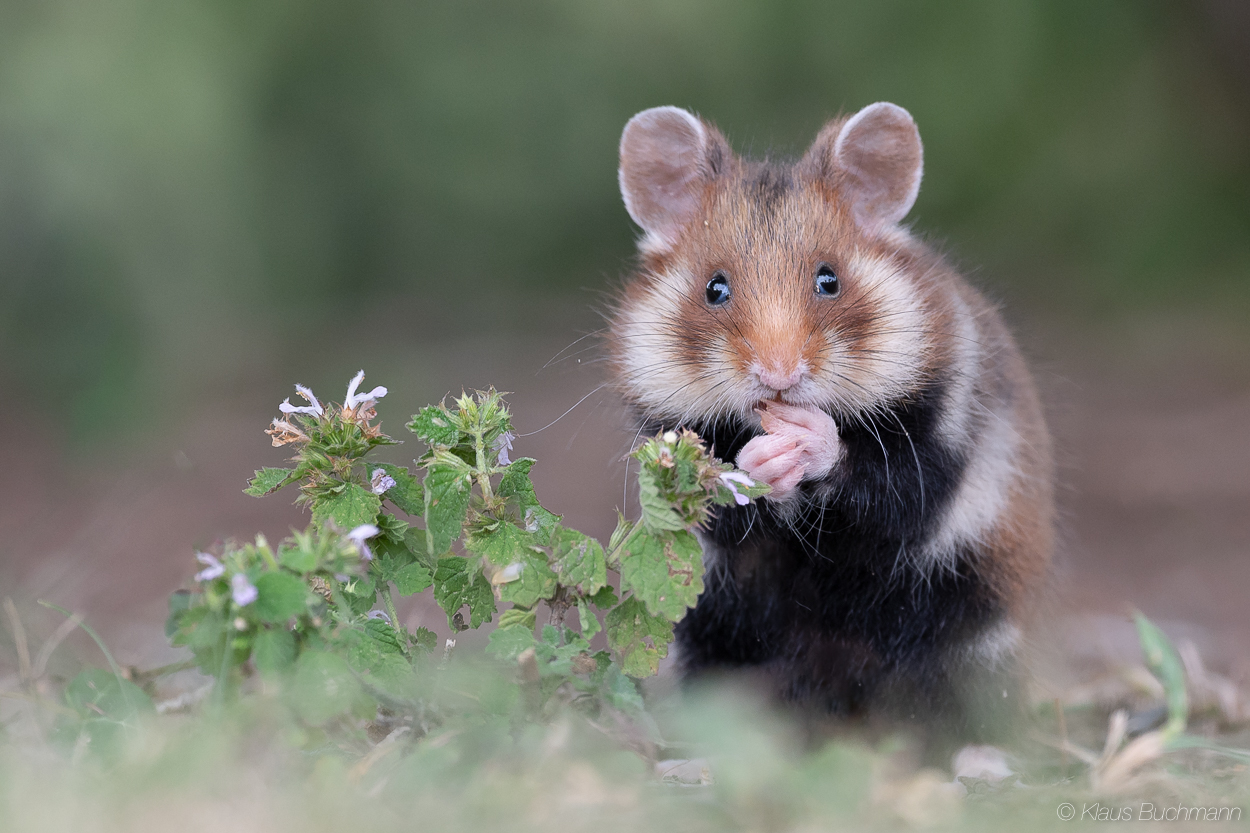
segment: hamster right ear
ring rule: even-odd
[[[629,120],[623,131],[620,146],[619,184],[626,209],[634,221],[660,244],[671,244],[679,231],[698,211],[703,191],[718,164],[724,142],[715,131],[686,110],[671,106],[663,106],[642,111]]]
[[[910,114],[903,108],[888,102],[879,102],[867,106],[844,122],[833,121],[823,129],[805,158],[849,203],[858,222],[866,228],[881,228],[901,221],[911,209],[918,195],[923,167],[923,150],[918,130]]]

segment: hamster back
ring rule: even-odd
[[[803,158],[787,164],[738,158],[715,127],[676,107],[639,112],[626,126],[620,146],[620,185],[628,212],[641,228],[639,269],[627,282],[609,321],[609,347],[615,383],[645,431],[687,426],[774,491],[753,505],[721,507],[700,535],[708,570],[705,593],[678,627],[678,658],[687,675],[734,669],[752,670],[785,699],[836,714],[881,714],[943,727],[963,737],[991,736],[1016,708],[1021,635],[1047,575],[1052,545],[1053,479],[1048,437],[1031,377],[997,312],[937,253],[900,224],[919,194],[923,153],[916,125],[904,109],[883,102],[827,124]]]

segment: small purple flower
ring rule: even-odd
[[[366,373],[362,369],[354,376],[349,385],[344,407],[349,410],[356,410],[362,407],[367,410],[379,399],[387,395],[387,388],[379,386],[366,393],[358,394],[357,389],[363,380]]]
[[[371,475],[371,489],[374,494],[381,495],[390,489],[396,487],[396,482],[394,478],[388,475],[384,469],[380,468],[375,468]]]
[[[208,553],[202,552],[197,552],[195,556],[197,561],[206,567],[197,573],[194,577],[196,581],[201,582],[213,580],[223,575],[225,571],[225,568],[216,557]]]
[[[383,620],[387,625],[391,624],[390,617],[384,611],[378,610],[371,610],[365,618],[373,620]]]
[[[258,596],[258,590],[248,579],[244,574],[235,574],[232,578],[231,582],[232,586],[232,598],[235,604],[240,607],[244,607],[254,602]]]
[[[366,561],[372,561],[373,555],[366,542],[368,539],[378,535],[380,531],[378,527],[372,524],[362,524],[347,533],[346,538],[357,546],[361,558]]]
[[[497,454],[498,465],[507,466],[511,464],[509,453],[512,449],[512,441],[517,438],[513,432],[509,431],[500,435],[494,442],[494,448]]]
[[[305,386],[297,384],[295,386],[297,393],[312,404],[305,406],[295,406],[290,404],[289,398],[285,399],[279,406],[279,410],[285,414],[306,414],[319,417],[323,415],[323,408],[311,390]]]
[[[722,473],[718,476],[721,481],[732,493],[736,504],[740,506],[746,505],[750,502],[750,498],[746,495],[741,493],[735,484],[739,484],[748,488],[754,487],[756,484],[747,476],[738,472],[731,471]]]

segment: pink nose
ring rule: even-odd
[[[794,368],[787,373],[763,368],[759,368],[756,372],[757,377],[764,386],[780,392],[787,390],[798,384],[804,376],[800,368]]]

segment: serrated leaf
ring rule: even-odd
[[[605,585],[607,580],[607,567],[603,550],[598,541],[578,531],[559,527],[553,533],[551,538],[552,564],[561,584],[567,587],[574,587],[581,595],[594,595]]]
[[[509,522],[502,521],[489,528],[475,530],[466,538],[465,545],[469,551],[482,556],[491,564],[501,569],[520,564],[520,573],[515,579],[496,585],[501,599],[525,607],[531,607],[541,599],[550,598],[555,592],[558,579],[549,566],[545,554],[535,548],[535,536]]]
[[[407,427],[428,445],[452,446],[458,444],[460,437],[460,432],[453,417],[443,408],[439,406],[427,406],[417,414],[413,416]]]
[[[385,492],[384,497],[393,503],[406,514],[419,517],[423,515],[424,509],[424,492],[420,483],[410,472],[406,467],[385,463],[370,464],[370,468],[382,468],[389,476],[395,480],[396,485]]]
[[[644,602],[650,612],[675,622],[683,618],[687,610],[695,605],[704,588],[703,579],[704,570],[701,547],[693,534],[685,530],[658,535],[641,532],[630,539],[621,560],[620,570],[622,590],[632,590],[634,597]]]
[[[425,653],[430,653],[437,647],[437,635],[432,631],[423,627],[418,627],[410,636],[410,644],[415,648]]]
[[[430,570],[423,564],[413,562],[398,570],[394,575],[393,580],[401,596],[408,596],[424,591],[433,583],[433,576]]]
[[[452,543],[460,537],[471,493],[470,477],[465,469],[446,464],[430,464],[424,482],[425,501],[424,512],[430,554],[441,556],[449,551]]]
[[[554,514],[542,507],[536,496],[529,473],[535,462],[532,458],[519,458],[508,466],[500,481],[497,492],[501,497],[517,499],[521,520],[527,530],[536,535],[539,545],[546,546],[551,532],[559,522],[560,516]]]
[[[297,473],[295,469],[265,467],[256,471],[244,493],[256,497],[264,496],[280,489],[297,478]]]
[[[502,624],[491,633],[486,650],[489,654],[506,661],[514,661],[524,651],[535,646],[537,642],[531,629],[522,625],[514,625],[504,626]]]
[[[478,560],[454,556],[438,559],[438,565],[434,575],[435,598],[448,617],[449,626],[453,626],[452,617],[466,604],[470,610],[470,627],[477,628],[483,623],[490,621],[495,611],[495,601],[491,586],[478,567]]]
[[[308,586],[299,578],[287,572],[268,572],[259,577],[255,582],[258,595],[252,609],[261,620],[268,623],[281,623],[305,611],[310,592]]]
[[[667,656],[669,643],[673,640],[673,624],[665,618],[651,615],[643,602],[633,597],[629,597],[605,616],[605,625],[609,646],[620,654],[623,671],[630,676],[640,678],[654,675],[658,671],[660,660]]]
[[[285,670],[295,661],[297,649],[295,635],[284,628],[264,629],[256,636],[252,650],[253,662],[262,673],[275,673]]]
[[[658,480],[654,474],[644,468],[639,473],[639,498],[642,511],[642,522],[650,531],[682,531],[686,525],[681,516],[663,495]]]
[[[607,610],[615,606],[618,602],[618,598],[614,589],[610,585],[606,585],[596,593],[591,596],[587,597],[587,600],[601,610]]]
[[[314,523],[321,526],[328,520],[333,520],[342,530],[349,531],[361,525],[374,522],[381,506],[381,499],[370,491],[355,483],[345,483],[343,489],[336,493],[317,498],[314,502],[312,514]]]
[[[585,639],[589,640],[601,630],[601,626],[596,616],[590,609],[586,598],[579,598],[577,601],[577,608],[579,616],[579,622],[582,635]]]

